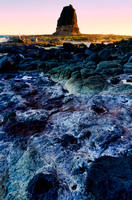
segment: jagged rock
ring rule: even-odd
[[[80,34],[79,28],[77,22],[77,17],[76,12],[72,5],[71,4],[68,6],[64,7],[62,11],[59,19],[58,19],[56,31],[54,34],[55,35],[76,35]]]

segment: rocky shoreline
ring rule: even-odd
[[[84,45],[76,45],[69,43],[64,43],[62,47],[47,50],[43,47],[39,47],[36,45],[16,44],[1,44],[0,47],[0,147],[0,200],[90,200],[94,199],[113,200],[132,200],[132,90],[132,39],[117,42],[108,44],[92,44],[88,47]]]

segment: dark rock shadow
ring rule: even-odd
[[[33,200],[57,200],[58,196],[58,192],[57,192],[59,187],[59,183],[56,176],[55,176],[51,174],[45,174],[39,173],[41,174],[36,175],[30,182],[27,188],[27,190],[29,194],[28,199]]]
[[[88,173],[86,185],[87,185],[86,189],[89,194],[89,192],[91,193],[95,196],[96,200],[131,200],[132,198],[132,156],[124,157],[117,157],[119,158],[106,156],[107,157],[102,157],[93,162]]]

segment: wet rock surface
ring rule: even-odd
[[[73,200],[71,199],[81,200],[102,199],[107,200],[116,199],[130,200],[132,191],[132,123],[132,86],[131,73],[125,71],[126,65],[131,64],[131,41],[126,41],[106,46],[103,44],[98,45],[92,44],[88,47],[68,44],[58,49],[43,50],[35,46],[1,46],[0,50],[3,54],[0,63],[6,60],[6,65],[2,65],[2,69],[6,70],[0,72],[0,178],[0,199],[3,200],[32,200],[39,200],[43,199],[48,200]],[[91,60],[88,57],[95,52],[97,57]],[[11,71],[6,71],[8,63]],[[5,58],[5,52],[9,59]],[[104,47],[107,51],[103,52]],[[110,52],[110,58],[107,53]],[[116,71],[120,69],[120,73]]]

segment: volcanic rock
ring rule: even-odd
[[[131,49],[126,46],[125,54],[120,49],[120,41],[115,47],[115,44],[106,47],[101,44],[91,44],[91,48],[86,48],[82,45],[78,46],[68,44],[56,49],[44,49],[28,45],[19,46],[19,50],[21,54],[17,52],[17,48],[12,45],[9,47],[0,48],[0,53],[4,51],[9,54],[1,53],[2,57],[0,60],[0,159],[0,200],[82,200],[131,200],[132,198],[132,102],[132,61],[128,59],[132,56]],[[108,60],[109,54],[109,50],[113,60]],[[94,59],[96,54],[97,59],[90,60],[89,55]]]
[[[114,157],[105,156],[96,160],[89,170],[87,181],[87,189],[96,196],[97,199],[103,199],[107,200],[114,199],[126,199],[128,200],[132,198],[131,190],[132,186],[132,182],[131,180],[132,176],[131,171],[131,164],[132,158],[131,156],[114,158]]]
[[[1,59],[0,60],[0,72],[8,72],[12,70],[13,68],[14,62],[10,57],[6,56],[5,56]]]
[[[77,22],[77,17],[76,12],[72,5],[71,4],[68,6],[64,7],[58,20],[57,24],[56,33],[55,31],[54,35],[76,35],[80,34],[79,28]]]

